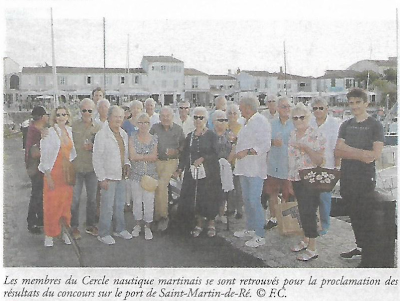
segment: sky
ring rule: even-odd
[[[103,16],[106,21],[106,67],[128,67],[128,34],[129,36],[129,68],[139,67],[143,55],[171,55],[183,61],[186,68],[194,68],[209,74],[227,74],[228,70],[263,70],[277,73],[280,67],[284,67],[284,42],[286,51],[286,69],[288,73],[306,76],[322,76],[326,70],[345,69],[355,62],[365,59],[387,59],[391,56],[396,56],[396,10],[395,1],[380,1],[371,6],[360,0],[346,1],[313,1],[309,0],[297,1],[284,0],[272,5],[267,1],[252,0],[244,1],[210,1],[147,1],[138,5],[142,1],[35,1],[5,0],[3,19],[5,42],[3,55],[11,58],[23,67],[47,63],[52,64],[51,46],[50,7],[52,7],[54,27],[56,66],[103,67]]]

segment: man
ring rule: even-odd
[[[114,214],[115,228],[114,236],[120,237],[124,239],[131,239],[132,235],[126,230],[124,216],[125,192],[125,183],[121,180],[128,176],[128,172],[130,165],[128,157],[128,137],[125,131],[121,127],[124,117],[124,112],[119,106],[110,106],[108,113],[107,122],[103,127],[96,135],[93,148],[93,166],[101,188],[101,198],[98,240],[108,245],[115,244],[115,241],[110,234]]]
[[[234,172],[234,174],[240,176],[240,180],[245,208],[246,222],[247,229],[235,232],[234,237],[244,237],[249,236],[253,238],[244,244],[249,247],[257,247],[265,244],[264,219],[264,211],[261,204],[261,195],[263,187],[263,182],[267,175],[267,152],[269,151],[271,143],[271,128],[267,119],[258,112],[259,101],[253,97],[247,97],[240,100],[240,110],[243,116],[246,120],[246,125],[239,131],[236,149],[236,156],[237,160]]]
[[[277,100],[276,96],[272,95],[271,95],[267,97],[267,103],[266,101],[267,107],[267,109],[262,112],[262,115],[266,117],[270,122],[275,119],[277,119],[279,114],[277,110],[277,106],[276,104]]]
[[[178,166],[178,160],[179,154],[183,149],[185,137],[182,128],[173,122],[173,110],[168,106],[164,106],[160,112],[160,123],[154,124],[150,131],[150,134],[158,136],[158,162],[157,160],[156,165],[158,176],[158,185],[155,196],[155,208],[154,219],[158,224],[158,231],[164,231],[167,229],[169,220],[168,217],[168,185],[171,178]]]
[[[80,102],[81,119],[73,123],[72,129],[73,139],[77,155],[77,156],[73,162],[76,173],[76,181],[73,192],[73,199],[71,209],[71,224],[73,235],[75,239],[80,239],[81,235],[79,229],[79,212],[80,198],[82,191],[84,182],[87,194],[86,207],[86,233],[96,236],[98,235],[98,230],[95,224],[95,219],[97,206],[96,205],[97,178],[93,168],[92,157],[93,143],[95,135],[100,129],[100,125],[95,123],[93,119],[94,103],[91,99],[85,98]]]
[[[328,115],[328,104],[326,100],[322,98],[316,98],[311,103],[314,116],[310,122],[311,127],[315,128],[319,132],[325,137],[326,141],[324,156],[324,163],[323,167],[333,169],[340,166],[340,159],[335,159],[334,152],[337,140],[340,124],[338,120]],[[319,234],[324,235],[326,234],[330,226],[331,195],[331,192],[324,192],[320,194],[320,203],[319,209],[322,228]]]
[[[367,112],[368,102],[368,96],[366,92],[359,88],[355,88],[347,94],[348,103],[354,117],[346,121],[340,126],[337,144],[335,150],[335,157],[342,158],[341,169],[340,192],[342,197],[349,205],[351,223],[355,236],[357,247],[351,251],[339,254],[343,258],[351,258],[362,255],[362,247],[370,239],[369,234],[369,225],[372,213],[370,203],[374,202],[373,195],[376,183],[376,177],[375,162],[381,155],[384,137],[383,128],[380,122],[369,116]]]
[[[193,120],[189,114],[190,112],[190,105],[189,101],[182,100],[179,104],[179,115],[174,117],[174,123],[182,127],[185,137],[191,132],[195,130],[195,128]]]
[[[155,112],[155,107],[156,103],[154,99],[152,98],[147,98],[145,102],[145,109],[150,118],[150,127],[151,127],[155,124],[160,122],[159,114]]]
[[[227,101],[225,97],[226,96],[218,96],[215,100],[215,108],[209,115],[209,119],[207,125],[207,126],[210,130],[214,130],[214,126],[212,120],[213,120],[212,115],[216,110],[220,110],[225,112],[227,107]]]
[[[31,195],[29,205],[27,221],[28,225],[28,231],[33,234],[41,234],[41,230],[39,227],[43,226],[43,174],[38,169],[40,158],[40,148],[41,132],[47,125],[49,120],[49,116],[44,108],[40,106],[35,106],[32,111],[32,121],[28,128],[25,149],[25,160],[27,171],[31,181],[32,185]]]
[[[100,99],[97,103],[97,117],[95,117],[95,122],[100,125],[101,128],[105,123],[107,119],[108,113],[108,112],[110,105],[109,101],[106,99]]]
[[[282,196],[281,201],[284,202],[288,201],[290,195],[294,195],[293,189],[291,183],[288,179],[288,143],[291,131],[295,128],[290,118],[290,106],[289,99],[285,96],[278,99],[277,111],[280,117],[271,121],[271,129],[272,133],[271,148],[268,155],[268,170],[267,168],[268,177],[264,182],[264,192],[269,195],[268,203],[270,217],[265,228],[268,230],[277,226],[276,213],[276,206],[279,204],[278,195],[282,190]]]

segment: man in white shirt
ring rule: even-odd
[[[334,152],[338,137],[340,124],[339,120],[328,115],[328,104],[326,100],[322,98],[315,98],[312,102],[312,108],[314,115],[310,122],[310,126],[317,129],[318,131],[322,133],[326,140],[326,146],[324,154],[324,163],[323,167],[332,169],[340,165],[340,160],[334,157]],[[324,192],[320,194],[320,206],[319,206],[322,229],[319,234],[322,235],[326,234],[329,228],[330,224],[331,196],[331,192]]]
[[[267,99],[266,103],[267,107],[268,108],[261,113],[261,114],[267,118],[270,122],[273,120],[278,118],[279,116],[279,114],[277,110],[277,97],[273,95],[271,95],[266,98]]]
[[[267,119],[258,112],[259,101],[253,97],[241,98],[240,105],[240,109],[242,116],[246,119],[246,123],[239,133],[236,148],[236,164],[234,174],[240,177],[243,200],[245,206],[246,222],[247,229],[233,233],[235,237],[244,237],[249,236],[253,238],[244,244],[249,247],[257,247],[265,244],[264,218],[264,211],[261,202],[261,197],[264,179],[267,179],[267,154],[271,145],[271,128]]]
[[[175,123],[182,127],[185,137],[191,132],[195,130],[195,128],[193,120],[189,114],[190,112],[190,105],[189,101],[182,100],[179,104],[179,114],[175,115],[174,122]]]
[[[145,109],[150,118],[150,128],[155,124],[160,122],[159,115],[159,114],[155,112],[155,105],[156,103],[154,99],[152,98],[147,98],[145,102]]]

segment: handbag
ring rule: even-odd
[[[146,175],[142,176],[140,183],[141,187],[145,190],[149,192],[153,192],[157,189],[158,185],[158,180],[157,180],[150,176],[145,174]],[[147,162],[145,162],[145,173],[147,172]]]
[[[310,189],[322,192],[331,192],[340,178],[340,170],[334,169],[329,169],[318,166],[317,168],[299,170],[299,174],[301,179],[306,186]]]
[[[190,169],[192,176],[193,179],[198,180],[206,178],[206,174],[205,169],[203,164],[202,164],[197,167],[196,167],[193,165],[190,166]]]
[[[62,154],[62,167],[64,179],[67,185],[74,186],[76,182],[76,174],[74,166],[71,161],[67,157],[63,151]],[[55,130],[57,134],[60,139],[60,143],[61,142],[61,138],[56,129]]]

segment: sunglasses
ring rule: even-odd
[[[199,120],[197,119],[202,120],[206,117],[204,116],[193,116],[194,120]]]
[[[216,121],[221,122],[228,122],[228,119],[216,119]]]
[[[313,107],[313,109],[312,107],[313,111],[321,110],[322,112],[324,109],[324,107]]]
[[[88,109],[82,109],[82,113],[86,113],[86,112],[91,113],[94,111],[90,109],[86,110]]]
[[[61,113],[58,113],[57,112],[56,117],[60,117],[63,116],[64,117],[70,115],[66,113],[59,114]]]
[[[298,119],[303,120],[304,120],[306,116],[294,116],[291,118],[295,121],[300,120]]]
[[[179,109],[184,110],[185,109],[189,109],[189,107],[179,107]]]
[[[139,122],[141,121],[137,122],[139,125],[146,125],[151,123],[149,122]]]

